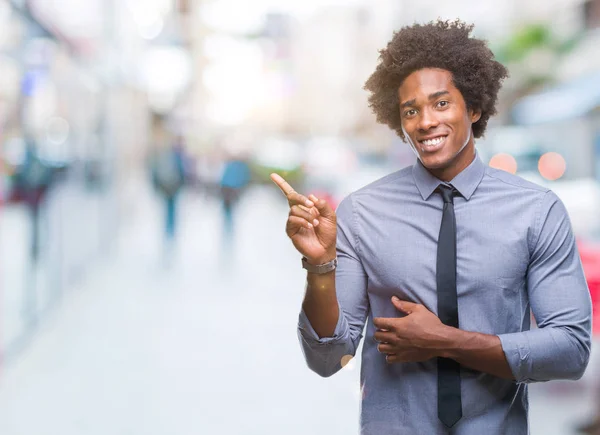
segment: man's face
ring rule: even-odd
[[[479,119],[480,114],[467,109],[463,96],[453,83],[451,72],[440,69],[427,68],[416,71],[405,78],[398,90],[402,127],[407,140],[416,152],[424,166],[440,179],[448,182],[469,165],[474,157],[474,140],[472,136],[472,124]]]

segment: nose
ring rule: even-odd
[[[418,126],[420,130],[425,131],[429,130],[439,125],[439,121],[433,112],[433,111],[427,109],[423,109],[421,113],[419,120],[419,124]]]

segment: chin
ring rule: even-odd
[[[441,155],[440,156],[434,155],[424,155],[426,156],[421,155],[421,161],[424,166],[429,169],[444,169],[450,166],[453,160],[453,156]]]

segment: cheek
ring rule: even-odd
[[[457,108],[452,108],[445,111],[440,112],[438,115],[438,119],[442,120],[446,123],[451,124],[455,126],[462,124],[466,121],[465,113]]]
[[[452,114],[444,114],[444,119],[447,124],[451,125],[455,133],[466,134],[470,129],[472,124],[470,118],[462,113],[456,113]]]
[[[402,130],[405,136],[409,137],[414,133],[415,129],[411,120],[402,120],[401,123]]]

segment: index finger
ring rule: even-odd
[[[281,176],[273,172],[270,176],[272,180],[280,189],[287,197],[288,195],[296,191],[291,187],[291,185],[284,180]]]

